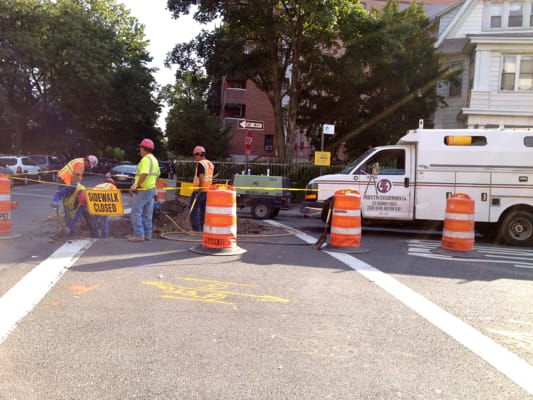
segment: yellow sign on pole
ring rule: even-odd
[[[124,216],[124,210],[122,198],[120,190],[102,190],[97,189],[95,190],[86,190],[88,211],[91,215]]]
[[[330,166],[331,160],[331,154],[330,152],[320,151],[315,151],[314,156],[314,164],[318,166]]]

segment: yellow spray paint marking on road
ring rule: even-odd
[[[259,295],[235,291],[230,289],[232,286],[251,287],[258,287],[256,285],[217,281],[186,277],[179,277],[176,279],[189,283],[196,284],[199,286],[184,286],[170,282],[150,281],[142,281],[143,284],[156,287],[167,293],[159,296],[160,298],[223,304],[235,304],[227,297],[243,297],[266,302],[275,302],[288,303],[288,299],[278,297],[270,295]]]

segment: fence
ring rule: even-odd
[[[302,163],[292,164],[266,163],[224,162],[213,162],[215,166],[215,173],[218,173],[217,181],[231,181],[235,174],[248,174],[248,170],[253,175],[261,175],[284,176],[288,177],[291,183],[291,188],[302,190],[292,190],[292,201],[302,201],[305,194],[303,190],[309,181],[313,178],[324,174],[340,172],[345,166],[340,166],[320,167],[309,164]],[[176,179],[179,181],[191,181],[195,170],[195,161],[179,160],[175,163],[176,169]]]

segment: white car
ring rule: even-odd
[[[41,181],[40,167],[28,156],[10,155],[4,155],[0,157],[0,165],[9,168],[13,174],[11,177],[15,184],[21,183],[26,184],[32,181]]]

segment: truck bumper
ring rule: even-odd
[[[305,201],[301,203],[300,208],[300,213],[304,215],[305,216],[317,216],[321,215],[322,209],[323,207],[321,203]]]

